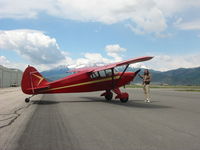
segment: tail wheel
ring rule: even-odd
[[[108,92],[105,96],[105,98],[107,101],[111,101],[113,97],[113,93],[111,91],[109,94]]]
[[[120,100],[123,104],[124,103],[128,102],[128,98],[120,98]]]
[[[30,100],[30,98],[26,98],[25,101],[27,104]]]

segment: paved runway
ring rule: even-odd
[[[151,89],[153,103],[150,104],[144,103],[142,89],[125,89],[130,95],[130,101],[124,105],[120,101],[114,100],[111,102],[106,102],[103,97],[99,97],[101,92],[71,94],[44,95],[35,97],[30,104],[24,104],[24,95],[18,91],[18,96],[12,97],[15,103],[10,103],[9,107],[16,105],[22,105],[8,110],[13,112],[10,120],[6,119],[5,112],[3,117],[2,114],[7,109],[0,104],[0,111],[1,115],[0,125],[0,149],[3,150],[73,150],[100,150],[104,149],[109,150],[131,150],[129,149],[140,150],[199,150],[200,144],[200,93],[192,92],[180,92],[169,90]],[[0,97],[0,103],[4,100]]]

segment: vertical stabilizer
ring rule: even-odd
[[[21,85],[22,91],[26,94],[36,94],[35,91],[35,89],[46,86],[48,83],[48,82],[34,67],[30,66],[28,66],[25,70],[22,77]]]

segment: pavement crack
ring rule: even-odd
[[[0,129],[7,127],[14,123],[17,118],[21,116],[20,115],[24,112],[19,113],[20,110],[28,108],[32,103],[27,104],[29,105],[25,105],[23,106],[18,108],[11,113],[4,114],[0,114],[0,116],[5,115],[15,115],[1,120],[0,119],[0,123],[2,121],[6,121],[10,119],[11,120],[7,123],[1,126],[0,125]]]
[[[5,121],[15,117],[16,116],[12,116],[4,119],[1,119],[0,121]]]

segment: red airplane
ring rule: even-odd
[[[119,88],[128,84],[132,81],[140,70],[133,72],[126,72],[126,71],[130,64],[149,60],[154,57],[145,56],[147,57],[141,57],[107,65],[99,67],[95,67],[76,69],[69,71],[75,73],[58,80],[52,82],[48,82],[34,67],[28,66],[25,70],[23,74],[21,85],[22,91],[26,94],[33,95],[25,99],[25,102],[29,102],[31,97],[38,94],[44,94],[65,93],[88,92],[97,91],[106,91],[100,95],[104,96],[107,101],[111,100],[113,96],[113,91],[116,95],[115,99],[119,99],[123,103],[127,102],[129,97],[128,93],[124,92],[121,92]],[[115,68],[119,66],[125,66],[123,72],[118,72]]]

